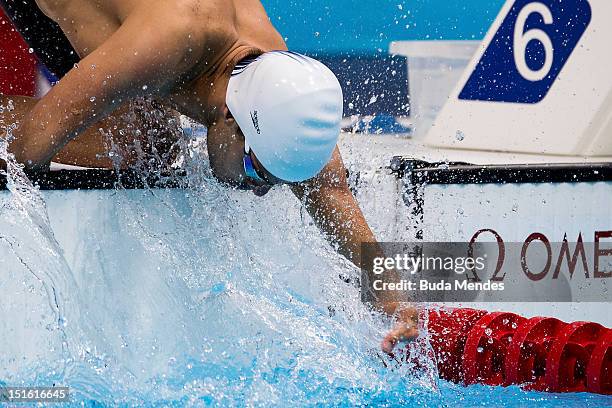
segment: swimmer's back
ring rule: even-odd
[[[203,29],[217,32],[222,36],[236,36],[239,40],[263,49],[284,49],[284,43],[279,33],[275,30],[259,0],[61,0],[35,0],[42,11],[59,24],[68,39],[82,58],[97,48],[115,32],[134,10],[146,8],[154,8],[157,3],[166,7],[170,5],[173,12],[168,15],[168,19],[181,19],[191,26],[190,29]]]

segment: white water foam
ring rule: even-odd
[[[2,146],[0,157],[8,162],[9,194],[2,195],[1,250],[8,277],[3,283],[3,293],[12,293],[0,299],[8,343],[2,346],[2,377],[7,384],[56,383],[70,385],[81,400],[138,404],[148,401],[169,401],[264,405],[303,404],[315,402],[365,404],[380,400],[409,401],[416,393],[437,389],[436,374],[428,357],[416,364],[399,364],[378,352],[380,337],[391,323],[371,313],[360,301],[358,287],[343,280],[360,276],[357,268],[330,248],[302,207],[286,188],[277,188],[261,200],[248,193],[229,190],[215,182],[206,165],[206,154],[196,140],[191,142],[180,161],[189,175],[187,189],[116,190],[108,192],[38,192]],[[65,200],[76,200],[60,214],[46,213]]]

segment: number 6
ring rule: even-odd
[[[526,79],[533,82],[543,80],[549,73],[553,63],[553,55],[554,51],[552,42],[547,33],[540,29],[532,29],[524,32],[526,22],[529,16],[534,13],[541,15],[545,24],[549,25],[553,23],[553,17],[549,8],[543,3],[535,2],[527,5],[521,10],[517,18],[514,31],[514,60],[519,73]],[[527,65],[526,58],[526,50],[528,43],[534,40],[540,42],[544,48],[545,57],[545,61],[542,67],[537,70],[533,70]]]

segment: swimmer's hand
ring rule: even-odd
[[[415,306],[403,304],[396,302],[391,302],[382,304],[380,308],[390,315],[396,317],[397,321],[393,329],[386,334],[381,343],[381,347],[382,351],[388,354],[392,354],[394,347],[400,342],[412,341],[418,337],[418,312]]]

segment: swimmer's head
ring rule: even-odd
[[[340,85],[334,74],[324,65],[318,61],[296,53],[284,51],[266,52],[253,60],[244,61],[236,66],[229,81],[225,102],[245,137],[245,153],[253,152],[264,169],[278,179],[288,182],[300,182],[316,176],[330,160],[338,139],[343,110],[343,99]]]

